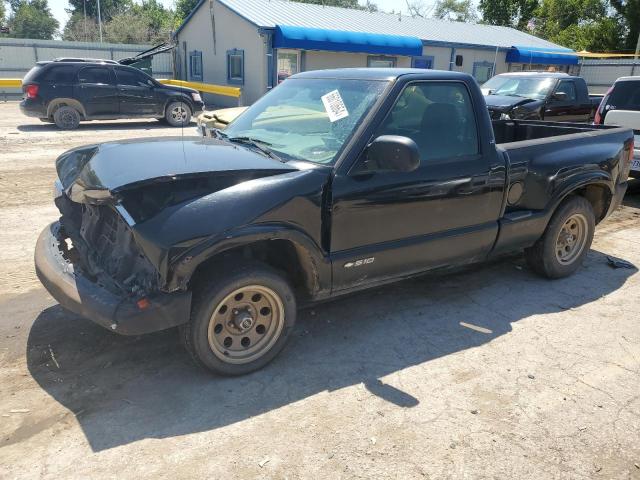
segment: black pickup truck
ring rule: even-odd
[[[589,95],[587,84],[583,78],[555,72],[513,72],[494,76],[481,87],[492,119],[542,120],[560,122],[591,122],[603,96]]]
[[[564,277],[577,271],[592,241],[595,226],[619,205],[625,192],[633,147],[633,133],[631,129],[528,121],[491,122],[480,89],[472,77],[461,73],[402,69],[344,69],[296,74],[265,95],[215,138],[159,138],[97,144],[68,151],[57,159],[56,203],[63,216],[43,231],[36,246],[35,262],[40,281],[63,306],[120,334],[139,334],[179,326],[185,346],[197,362],[216,373],[241,374],[262,367],[282,349],[296,321],[296,307],[436,269],[482,261],[505,252],[524,249],[531,270],[550,278]]]

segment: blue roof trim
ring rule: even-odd
[[[579,63],[578,57],[575,51],[570,49],[566,49],[539,47],[512,46],[507,53],[506,58],[507,63],[543,64],[566,65],[575,65]]]
[[[416,37],[403,36],[334,30],[276,25],[273,47],[278,48],[291,48],[309,50],[336,51],[345,52],[413,56],[422,56],[422,41]]]

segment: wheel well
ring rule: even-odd
[[[177,103],[178,102],[183,103],[187,105],[191,111],[191,112],[193,116],[194,111],[194,107],[190,100],[184,97],[170,97],[166,102],[164,107],[164,111],[165,115],[166,115],[168,107],[173,103]]]
[[[612,197],[612,195],[608,189],[601,185],[594,185],[588,185],[576,190],[571,193],[584,197],[591,205],[593,209],[597,225],[605,216],[609,208]]]
[[[286,277],[297,296],[304,298],[311,296],[317,285],[314,263],[306,251],[289,240],[276,239],[259,241],[227,250],[206,260],[197,266],[188,284],[191,290],[208,277],[208,273],[214,269],[223,267],[227,269],[234,259],[251,260],[259,261],[272,267]]]
[[[68,106],[73,108],[77,110],[80,114],[82,119],[86,119],[85,111],[82,105],[79,101],[72,99],[58,99],[51,101],[48,107],[48,118],[52,118],[56,110],[63,106]]]

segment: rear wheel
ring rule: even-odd
[[[190,122],[192,113],[190,107],[184,102],[171,102],[167,107],[165,113],[165,119],[169,125],[176,127],[180,127],[187,126]]]
[[[563,202],[555,212],[543,236],[531,247],[525,250],[525,256],[528,264],[533,271],[548,278],[561,278],[573,274],[581,265],[592,243],[595,227],[595,218],[591,204],[585,198],[578,196],[572,196]]]
[[[195,292],[191,321],[181,329],[185,346],[197,363],[215,373],[226,375],[239,375],[248,373],[263,367],[277,355],[285,345],[296,320],[296,307],[294,294],[288,282],[276,271],[261,263],[234,265],[228,263]]]
[[[68,106],[61,106],[54,112],[53,119],[56,125],[61,129],[70,130],[78,128],[81,119],[80,114],[77,110],[72,107]]]

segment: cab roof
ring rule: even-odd
[[[556,72],[534,71],[528,71],[526,72],[508,72],[499,74],[496,76],[513,76],[515,77],[522,76],[538,78],[566,78],[572,76],[564,72]]]
[[[423,77],[437,79],[468,79],[472,77],[468,74],[459,72],[412,68],[344,68],[340,69],[332,69],[301,72],[290,77],[291,78],[328,78],[390,81],[406,75],[419,75]]]

